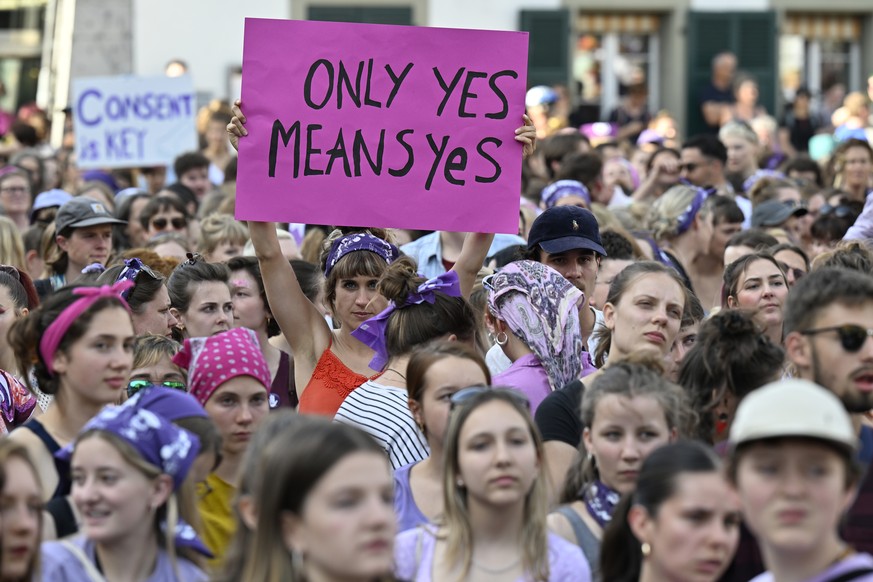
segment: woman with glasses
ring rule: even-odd
[[[542,441],[530,415],[529,404],[524,396],[512,390],[475,387],[455,393],[451,398],[452,406],[446,438],[443,502],[443,516],[435,525],[427,525],[401,533],[397,538],[395,550],[395,573],[398,578],[419,582],[450,580],[591,581],[590,569],[579,549],[547,530],[546,523],[548,488],[543,456]]]
[[[490,373],[482,357],[470,347],[460,342],[439,341],[425,346],[412,353],[407,369],[408,405],[416,424],[426,440],[430,453],[423,461],[396,469],[394,473],[395,493],[394,504],[398,522],[398,531],[402,532],[424,524],[436,522],[443,514],[443,476],[445,469],[445,459],[444,452],[451,397],[456,393],[470,386],[491,384]]]
[[[171,339],[164,336],[152,335],[137,336],[134,346],[134,360],[127,389],[123,392],[121,402],[131,397],[141,390],[153,386],[161,386],[181,391],[187,393],[187,369],[181,367],[172,362],[172,358],[180,351],[181,345]]]
[[[146,238],[151,239],[159,234],[171,232],[178,233],[190,241],[189,225],[190,217],[187,212],[185,205],[176,198],[168,196],[159,196],[153,198],[146,204],[139,216],[140,222],[146,233]]]
[[[488,292],[488,308],[485,319],[496,335],[496,341],[513,365],[493,379],[495,384],[513,387],[526,395],[534,412],[547,395],[581,376],[584,370],[593,370],[586,353],[580,329],[579,308],[584,300],[583,294],[555,270],[539,262],[525,260],[510,263],[494,275],[482,281]]]
[[[727,569],[737,548],[741,518],[737,501],[726,479],[719,459],[709,448],[699,443],[688,441],[663,446],[656,450],[643,462],[636,487],[621,502],[604,534],[600,563],[603,579],[612,582],[658,582],[668,580],[692,580],[700,582],[716,582]]]
[[[38,419],[32,419],[9,435],[27,448],[37,468],[46,501],[56,500],[47,507],[54,517],[54,523],[47,523],[49,540],[54,536],[55,524],[64,525],[57,528],[57,536],[66,533],[63,528],[76,523],[65,497],[69,494],[70,482],[67,475],[58,471],[53,456],[60,448],[69,444],[85,423],[106,405],[118,402],[121,392],[126,388],[132,364],[134,335],[129,309],[118,293],[130,287],[130,282],[121,282],[111,287],[68,287],[60,289],[25,317],[15,322],[9,332],[9,342],[21,370],[31,369],[41,391],[54,397],[54,401]],[[29,376],[24,379],[30,385]]]
[[[837,148],[833,155],[833,163],[834,177],[833,186],[847,192],[851,200],[864,203],[873,185],[873,149],[868,142],[857,139],[848,139]]]
[[[242,328],[236,328],[212,336],[186,339],[182,350],[172,358],[173,363],[188,369],[189,392],[203,406],[218,429],[222,440],[221,463],[206,479],[199,504],[205,542],[214,556],[213,566],[220,562],[236,526],[232,505],[240,477],[239,470],[243,456],[255,431],[268,412],[268,387],[271,381],[268,368],[253,331]]]
[[[124,264],[108,268],[98,277],[97,282],[103,284],[112,284],[118,281],[130,280],[134,285],[121,294],[129,305],[136,335],[156,334],[171,337],[173,330],[178,323],[171,310],[170,300],[164,277],[154,271],[138,258],[125,259]]]
[[[180,338],[206,337],[225,331],[233,327],[233,304],[229,283],[229,272],[225,264],[204,262],[200,256],[189,254],[188,258],[175,269],[167,281],[167,285],[171,306],[170,312],[177,320],[176,328]]]
[[[722,300],[722,307],[729,309],[742,309],[751,313],[755,322],[774,344],[782,345],[783,331],[784,304],[788,294],[788,280],[780,265],[773,256],[765,252],[757,252],[745,256],[728,265],[725,270]]]
[[[363,322],[351,335],[374,349],[375,354],[371,368],[385,368],[381,376],[358,387],[344,400],[335,417],[337,422],[353,425],[368,433],[384,446],[394,470],[418,462],[428,456],[427,443],[408,408],[407,364],[413,350],[418,346],[437,339],[453,340],[473,346],[475,332],[475,316],[468,302],[462,297],[458,276],[453,270],[428,281],[417,275],[415,261],[408,257],[401,257],[387,268],[378,285],[378,292],[390,302],[389,307],[376,317]]]
[[[604,530],[611,520],[621,496],[633,491],[643,462],[655,449],[676,440],[688,414],[687,400],[683,390],[665,379],[657,370],[658,362],[651,355],[637,363],[632,360],[612,364],[587,387],[582,399],[580,417],[584,427],[582,443],[587,454],[579,455],[567,478],[560,501],[565,504],[549,517],[549,527],[565,539],[578,545],[583,551],[596,577],[600,558],[600,546]]]

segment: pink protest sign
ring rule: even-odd
[[[240,140],[236,211],[238,219],[334,225],[513,233],[517,232],[523,145],[514,140],[514,130],[523,125],[528,40],[526,33],[258,19],[246,19],[243,63],[242,100],[249,135]]]

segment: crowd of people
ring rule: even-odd
[[[80,171],[71,148],[53,152],[35,135],[0,170],[0,582],[43,581],[592,581],[873,582],[873,260],[873,169],[868,102],[848,103],[841,124],[808,126],[809,108],[799,91],[785,141],[761,136],[754,80],[735,75],[736,58],[720,54],[700,108],[711,132],[664,136],[644,127],[644,95],[633,93],[613,132],[572,127],[547,117],[541,88],[532,92],[514,142],[524,159],[518,233],[508,235],[235,221],[236,147],[248,134],[242,103],[210,105],[200,114],[201,151],[184,153],[170,167]],[[832,141],[832,151],[818,160],[803,154],[820,135]]]

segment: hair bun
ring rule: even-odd
[[[712,317],[713,322],[715,323],[721,335],[740,340],[745,340],[746,336],[757,335],[759,331],[751,315],[743,310],[733,309],[728,309],[721,311]]]
[[[379,282],[379,292],[387,299],[402,307],[410,294],[417,291],[418,286],[426,280],[417,274],[417,265],[413,259],[407,256],[402,256],[387,267]]]

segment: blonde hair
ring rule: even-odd
[[[757,135],[750,125],[741,121],[730,121],[721,127],[718,136],[721,141],[728,137],[738,137],[756,146],[760,145],[760,143]]]
[[[206,254],[211,254],[222,242],[229,242],[237,244],[242,247],[249,238],[248,228],[243,224],[235,220],[232,216],[225,214],[212,214],[200,222],[200,238],[198,247],[201,253]]]
[[[199,514],[197,510],[194,484],[189,475],[175,491],[171,492],[165,503],[156,509],[153,530],[159,545],[163,544],[177,578],[181,579],[178,569],[177,554],[199,566],[202,562],[201,556],[188,548],[177,548],[172,534],[166,536],[164,532],[174,532],[180,520],[184,520],[199,533],[201,532]],[[128,442],[108,431],[97,429],[91,429],[80,435],[76,440],[76,447],[87,438],[100,438],[115,448],[126,462],[138,470],[148,479],[154,480],[162,474],[161,470],[144,459]],[[165,528],[160,524],[165,521]]]
[[[493,401],[505,402],[521,415],[529,430],[539,461],[538,474],[530,490],[525,497],[521,545],[521,563],[526,575],[538,582],[547,582],[549,578],[547,527],[546,519],[548,510],[548,473],[543,448],[543,442],[529,411],[505,389],[492,389],[473,396],[451,412],[446,435],[445,456],[447,460],[443,476],[444,513],[440,525],[445,534],[446,544],[446,558],[451,564],[462,564],[461,578],[468,576],[472,564],[473,546],[473,534],[465,489],[458,485],[460,470],[458,458],[460,450],[460,433],[471,413],[480,406]]]
[[[659,242],[672,239],[679,236],[680,218],[694,201],[698,193],[697,189],[683,185],[676,185],[667,190],[664,194],[655,201],[649,212],[648,221],[648,228],[652,233],[654,238]],[[697,214],[699,216],[703,211],[702,205]]]
[[[14,266],[22,270],[26,270],[26,266],[23,239],[21,234],[13,221],[6,216],[0,216],[0,264],[9,265]]]

